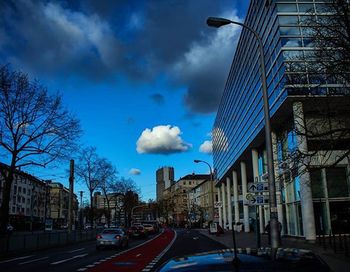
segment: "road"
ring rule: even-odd
[[[225,249],[226,247],[220,243],[217,242],[199,233],[198,231],[194,230],[179,229],[177,232],[177,238],[172,246],[157,263],[152,270],[154,270],[162,265],[161,264],[174,257],[198,253],[219,249]]]
[[[61,272],[76,271],[82,267],[85,267],[101,260],[109,257],[119,252],[124,251],[124,249],[108,249],[96,250],[96,241],[89,241],[67,246],[32,252],[25,255],[11,257],[11,259],[5,260],[0,260],[0,271],[12,272],[23,272],[27,271],[34,272],[59,271]],[[132,248],[146,241],[144,239],[130,239],[128,249]],[[148,240],[152,239],[156,235],[149,235]]]
[[[152,235],[147,239],[130,240],[128,250],[112,249],[96,250],[94,241],[80,243],[73,245],[34,252],[21,256],[16,256],[6,260],[0,260],[0,271],[13,272],[21,272],[62,271],[66,272],[73,271],[85,271],[89,272],[112,271],[131,271],[135,272],[140,271],[153,271],[164,262],[173,257],[184,255],[225,248],[222,244],[218,243],[194,230],[178,229],[175,231],[167,229],[160,234]]]

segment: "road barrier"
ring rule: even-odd
[[[64,231],[36,232],[30,233],[12,234],[0,235],[0,254],[2,255],[15,252],[23,252],[33,250],[43,249],[61,245],[65,245],[74,243],[79,242],[91,240],[95,239],[97,231],[95,230],[78,230],[70,232]]]

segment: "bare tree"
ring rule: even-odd
[[[63,107],[60,94],[53,95],[49,95],[46,88],[35,81],[30,81],[27,75],[20,72],[11,71],[6,65],[0,69],[0,151],[9,162],[9,168],[1,170],[1,174],[5,180],[0,211],[0,215],[1,231],[6,231],[6,227],[9,217],[9,209],[10,193],[14,177],[15,171],[26,166],[34,166],[45,167],[52,162],[67,158],[73,151],[77,140],[81,133],[79,121],[74,117]]]
[[[296,176],[302,174],[299,170],[308,171],[315,165],[319,167],[334,166],[349,158],[350,154],[350,65],[350,4],[345,0],[336,0],[322,5],[323,9],[318,8],[317,14],[312,10],[300,23],[303,28],[304,41],[309,40],[309,46],[313,49],[305,51],[304,55],[293,56],[286,60],[286,76],[285,86],[290,95],[307,95],[313,99],[302,99],[305,110],[294,110],[294,123],[286,124],[286,129],[290,131],[298,141],[298,147],[289,148],[285,157],[285,165],[289,170],[288,175]],[[307,148],[299,148],[305,144]],[[286,141],[286,136],[281,137]]]
[[[93,194],[98,187],[101,183],[101,174],[100,159],[97,154],[95,147],[86,147],[81,150],[76,163],[75,168],[75,172],[77,176],[86,186],[89,192],[90,200],[90,223],[93,228],[94,215],[94,211]]]
[[[113,191],[117,177],[116,178],[117,171],[115,167],[113,166],[111,162],[104,158],[100,159],[99,159],[97,163],[99,168],[99,183],[98,187],[102,192],[104,196],[105,202],[106,200],[107,210],[106,215],[108,227],[110,226],[111,220],[111,201],[115,200],[115,204],[116,206],[118,200],[116,195]]]

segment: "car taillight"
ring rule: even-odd
[[[97,235],[96,238],[97,239],[101,239],[103,237],[101,235]]]
[[[115,239],[119,240],[121,237],[122,236],[117,235],[116,234]]]

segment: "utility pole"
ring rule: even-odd
[[[73,223],[73,195],[74,185],[73,187],[74,181],[74,161],[72,158],[70,161],[70,167],[69,186],[69,197],[68,216],[68,231],[70,232],[72,231]]]
[[[80,195],[80,229],[83,229],[83,201],[82,203],[83,196],[84,191],[83,193],[83,191],[79,191]]]

